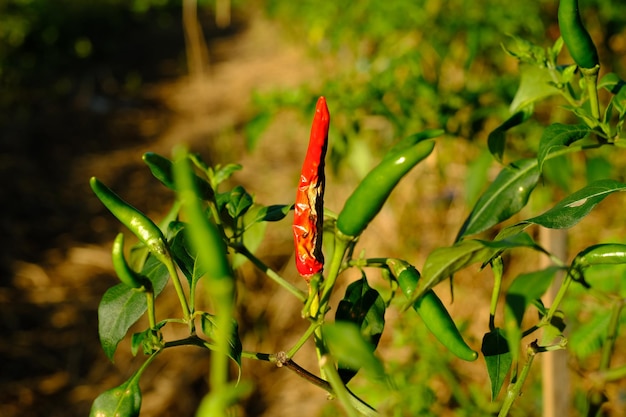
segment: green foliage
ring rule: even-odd
[[[106,408],[125,415],[137,415],[140,405],[139,374],[161,351],[184,344],[212,350],[210,388],[199,415],[222,415],[250,392],[246,381],[235,389],[227,368],[230,360],[241,370],[245,359],[264,360],[291,370],[334,396],[347,414],[372,416],[398,409],[400,415],[435,415],[441,389],[431,383],[435,377],[449,392],[449,405],[458,403],[459,415],[509,414],[529,379],[535,356],[569,347],[582,362],[595,354],[601,356],[591,395],[611,381],[623,378],[624,369],[612,367],[615,341],[621,332],[626,248],[622,243],[585,244],[570,263],[535,241],[529,228],[573,229],[609,195],[626,189],[626,184],[612,177],[618,170],[599,166],[619,153],[624,141],[623,124],[626,117],[626,82],[611,72],[598,81],[598,70],[556,64],[564,49],[561,38],[544,47],[525,39],[539,36],[544,26],[537,21],[523,31],[519,15],[534,15],[540,5],[527,2],[510,8],[494,7],[486,0],[479,13],[465,1],[387,3],[363,1],[344,8],[338,2],[268,2],[270,14],[295,21],[294,30],[314,46],[316,56],[330,55],[328,66],[337,72],[286,94],[256,96],[257,103],[265,106],[245,130],[252,148],[273,112],[289,106],[312,110],[311,90],[324,89],[335,117],[332,163],[347,165],[353,149],[374,149],[384,146],[393,149],[382,161],[394,169],[406,162],[404,154],[421,134],[429,140],[443,131],[426,126],[445,126],[448,133],[473,137],[474,130],[461,127],[491,120],[491,131],[484,130],[484,152],[472,170],[484,180],[472,181],[468,201],[473,203],[452,244],[435,242],[420,271],[405,259],[355,255],[356,242],[399,182],[387,175],[373,182],[368,174],[356,189],[367,191],[352,208],[336,215],[329,209],[324,220],[325,249],[333,249],[324,273],[306,278],[306,293],[256,257],[255,252],[262,244],[267,222],[285,220],[292,204],[262,205],[240,184],[222,191],[223,183],[242,167],[235,164],[209,166],[197,155],[178,149],[173,160],[149,153],[143,158],[156,179],[175,192],[177,200],[164,228],[166,251],[148,258],[141,274],[153,281],[154,293],[117,286],[105,293],[101,307],[101,336],[105,353],[111,358],[131,326],[146,312],[150,327],[132,336],[131,351],[149,355],[143,367],[123,385],[105,393],[94,402],[94,409]],[[310,325],[295,344],[283,353],[247,352],[239,339],[235,293],[238,267],[248,261],[303,304],[302,319]],[[453,355],[469,362],[477,358],[441,300],[432,291],[435,286],[463,271],[473,277],[476,269],[492,268],[493,282],[488,331],[483,334],[481,350],[490,384],[491,405],[477,400],[464,387],[463,375],[451,365]],[[390,339],[408,351],[408,359],[385,358],[381,340],[390,330],[389,307],[399,287],[409,302],[398,314]],[[169,277],[182,307],[182,316],[154,322],[154,299]],[[553,266],[522,265],[505,286],[505,264],[514,263],[521,248],[549,257]],[[478,83],[476,67],[501,65],[508,58],[520,62],[517,89],[502,71],[494,70]],[[315,345],[320,373],[301,368],[292,358],[312,338]],[[362,277],[349,284],[336,308],[332,296],[342,272],[356,268]],[[180,340],[164,340],[161,328],[183,324],[190,334]],[[537,119],[551,124],[526,130],[529,139],[522,144],[511,142],[512,129],[525,129]],[[196,310],[198,282],[204,282],[211,311]],[[368,267],[380,270],[387,290],[374,289]],[[555,281],[558,293],[547,306],[540,299]],[[591,309],[579,301],[583,295],[609,306]],[[583,170],[573,165],[574,154],[594,162]],[[602,396],[589,395],[588,409],[602,407]],[[610,280],[592,279],[595,268],[605,268]],[[590,317],[569,335],[564,334],[565,325],[580,325],[582,313]],[[492,165],[501,169],[489,184],[483,184]],[[423,322],[418,325],[405,309],[413,306]],[[184,291],[174,264],[184,274],[190,291]],[[428,342],[433,334],[446,349],[435,349]],[[550,196],[527,205],[539,190]],[[505,32],[513,33],[501,53],[500,45]],[[416,165],[430,153],[432,146],[416,158]],[[390,142],[397,137],[409,137],[392,148]],[[336,309],[334,323],[327,320],[329,310]],[[461,124],[460,113],[472,114]],[[451,16],[450,8],[466,12]],[[370,145],[355,145],[355,140],[367,141]],[[351,31],[339,30],[348,21]],[[563,198],[552,195],[557,186]],[[536,339],[523,346],[526,337]]]

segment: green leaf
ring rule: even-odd
[[[541,172],[544,161],[552,151],[568,146],[577,141],[584,138],[591,130],[587,125],[568,125],[556,123],[549,126],[544,130],[540,141],[537,158],[538,160],[539,171]]]
[[[246,213],[250,208],[253,204],[253,199],[251,195],[246,191],[244,187],[241,186],[237,186],[230,191],[229,200],[226,204],[226,207],[230,216],[234,219],[236,219]]]
[[[512,128],[522,124],[532,116],[534,108],[532,104],[530,104],[521,108],[515,112],[506,120],[492,131],[488,136],[488,148],[492,155],[495,157],[497,161],[502,162],[505,146],[506,138],[505,133]]]
[[[176,187],[174,183],[173,172],[173,163],[165,157],[155,153],[149,152],[143,155],[143,160],[149,168],[154,177],[169,189],[176,191]],[[206,180],[196,175],[194,175],[195,184],[203,200],[212,200],[214,197],[214,191]]]
[[[461,240],[464,236],[479,233],[509,218],[518,212],[525,206],[532,191],[535,187],[539,178],[539,172],[537,168],[537,161],[533,159],[525,159],[513,163],[503,168],[498,176],[479,199],[458,233],[456,240]]]
[[[414,294],[412,302],[420,298],[429,290],[433,288],[436,284],[449,277],[457,271],[469,265],[483,260],[489,249],[484,246],[481,242],[474,240],[465,240],[448,247],[437,248],[430,253],[426,260],[422,271],[422,275]]]
[[[385,302],[377,291],[368,285],[365,275],[362,278],[350,284],[346,290],[344,297],[339,303],[335,317],[336,322],[343,321],[353,323],[359,327],[363,339],[369,343],[375,351],[384,330],[384,326]],[[343,382],[346,383],[355,376],[358,370],[339,362],[338,365],[338,370]]]
[[[174,222],[171,224],[177,228],[176,233],[170,243],[170,247],[172,255],[176,263],[185,276],[191,288],[195,289],[198,280],[206,273],[205,269],[201,268],[197,260],[197,253],[192,243],[190,238],[187,224],[182,222]]]
[[[270,206],[260,206],[254,218],[250,219],[250,222],[272,222],[279,221],[286,217],[291,209],[292,209],[293,205],[272,205]]]
[[[145,293],[133,289],[123,284],[119,284],[106,291],[99,305],[98,311],[99,333],[101,344],[106,355],[112,361],[117,345],[125,336],[128,330],[147,311],[147,303]],[[155,295],[159,294],[166,285],[168,278],[167,268],[152,256],[149,256],[141,274],[149,278],[152,283]]]
[[[131,378],[119,386],[108,390],[101,394],[94,400],[89,417],[137,417],[140,413],[142,398],[139,386],[139,379],[136,373]]]
[[[374,349],[370,343],[364,339],[359,328],[356,324],[348,322],[334,322],[336,323],[322,325],[322,335],[327,346],[332,356],[340,363],[353,369],[358,369],[362,368],[366,374],[375,379],[380,380],[386,379],[383,365],[377,357],[373,354]]]
[[[521,78],[520,85],[510,106],[510,110],[513,114],[530,105],[542,99],[552,95],[558,94],[559,90],[553,85],[554,81],[549,69],[545,67],[541,67],[532,65],[520,65]]]
[[[131,352],[133,356],[136,356],[141,346],[144,354],[149,355],[153,354],[163,347],[163,337],[159,330],[168,322],[164,321],[157,324],[155,329],[149,328],[141,332],[135,333],[132,335],[131,342]]]
[[[210,170],[211,173],[210,176],[212,184],[218,185],[230,178],[234,173],[242,169],[242,165],[238,164],[228,164],[224,166],[217,165],[213,170]]]
[[[502,44],[502,46],[505,52],[521,61],[522,63],[530,65],[524,65],[524,68],[540,68],[544,66],[546,61],[546,50],[542,47],[535,44],[521,37],[510,35],[509,39],[515,43],[513,45],[509,46]]]
[[[506,250],[523,247],[530,248],[543,253],[548,254],[548,252],[534,241],[530,235],[524,232],[522,232],[506,237],[497,237],[493,241],[479,240],[486,248],[493,249],[489,253],[488,258],[483,261],[483,266],[491,262],[496,257],[501,255]]]
[[[530,223],[540,225],[549,228],[559,229],[570,228],[579,222],[599,203],[609,195],[615,192],[626,190],[626,184],[611,179],[597,180],[565,198],[548,211],[536,217],[527,220],[521,223]]]
[[[236,232],[238,238],[251,253],[255,253],[261,245],[264,239],[267,226],[267,222],[258,220],[266,216],[263,213],[267,207],[254,204],[244,215],[242,224]],[[235,269],[239,267],[248,261],[247,256],[236,253],[232,255],[232,268]]]
[[[501,329],[497,328],[484,335],[481,350],[484,356],[491,385],[491,395],[492,401],[496,399],[502,387],[506,377],[511,367],[512,359],[506,340]]]
[[[505,332],[512,358],[514,362],[518,361],[520,353],[520,346],[522,335],[521,325],[524,314],[528,306],[532,304],[534,300],[539,299],[548,289],[557,271],[563,269],[557,266],[553,266],[542,270],[530,273],[519,275],[510,286],[506,294],[505,315]]]
[[[606,74],[602,76],[598,82],[598,89],[603,88],[612,93],[615,94],[626,84],[617,74],[611,72]]]

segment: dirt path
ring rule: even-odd
[[[174,144],[186,143],[219,162],[241,162],[245,168],[238,179],[257,194],[259,199],[272,198],[272,203],[291,200],[291,193],[277,195],[275,190],[290,190],[297,167],[289,147],[276,147],[276,142],[264,140],[253,154],[246,153],[240,128],[249,115],[251,91],[296,85],[311,75],[303,53],[283,41],[280,30],[260,15],[249,16],[236,34],[210,42],[211,67],[208,76],[199,85],[186,78],[170,79],[145,85],[139,102],[108,101],[87,87],[79,87],[75,100],[83,100],[80,113],[75,106],[57,106],[40,115],[40,126],[13,130],[16,139],[25,132],[50,138],[45,144],[34,142],[34,155],[29,144],[11,149],[12,160],[3,160],[3,174],[14,173],[2,196],[8,202],[2,225],[7,234],[0,291],[0,314],[3,337],[0,348],[4,364],[0,373],[0,413],[3,417],[58,416],[86,416],[95,395],[125,380],[140,363],[127,353],[128,345],[124,341],[114,365],[107,362],[97,340],[97,304],[106,289],[116,283],[110,262],[110,241],[121,227],[102,209],[87,187],[87,179],[94,174],[143,210],[156,215],[167,209],[166,203],[171,197],[149,174],[141,162],[141,155],[148,150],[169,155]],[[143,416],[191,416],[207,389],[208,353],[184,348],[181,352],[165,354],[142,379],[144,394]],[[257,387],[241,415],[295,415],[320,404],[326,395],[284,370],[279,371],[266,363],[244,363],[244,378],[257,382]],[[259,291],[241,312],[244,347],[253,350],[276,351],[285,347],[272,345],[269,333],[288,335],[280,343],[289,343],[291,333],[303,324],[289,317],[300,308],[277,303],[275,288],[251,272],[243,278]],[[285,228],[279,228],[271,257],[279,268],[290,255],[291,246],[284,244]],[[175,309],[175,301],[165,299],[166,309]],[[108,106],[104,114],[99,111],[101,105]],[[271,160],[271,175],[266,163]]]

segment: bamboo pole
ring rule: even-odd
[[[567,361],[567,350],[558,350],[550,352],[546,352],[541,355],[542,372],[543,410],[543,417],[563,417],[571,415],[571,397],[570,380]],[[567,230],[541,228],[539,238],[541,246],[560,259],[567,259]],[[543,302],[547,306],[551,305],[555,295],[563,280],[563,273],[558,273],[553,284],[543,298]],[[546,257],[541,258],[542,267],[550,266],[550,260]]]

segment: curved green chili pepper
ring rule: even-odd
[[[90,185],[95,194],[110,212],[123,224],[138,237],[141,242],[160,260],[165,259],[168,255],[168,251],[163,234],[157,225],[143,213],[129,204],[96,178],[92,177],[90,180]]]
[[[626,263],[626,244],[609,243],[605,244],[599,244],[591,246],[580,252],[575,258],[573,262],[573,265],[579,268],[583,268],[595,265],[612,264],[622,264]]]
[[[582,68],[588,69],[593,68],[600,64],[596,48],[592,40],[581,19],[578,4],[578,0],[560,0],[558,11],[558,22],[562,37],[572,57],[577,65]]]
[[[391,149],[379,164],[370,171],[357,187],[347,200],[337,219],[337,229],[344,235],[352,237],[358,237],[379,212],[398,182],[416,165],[430,154],[434,147],[434,141],[426,141],[442,134],[443,130],[427,130],[407,138]]]
[[[435,293],[430,289],[426,294],[413,304],[413,309],[418,313],[429,330],[446,348],[460,359],[468,361],[475,361],[478,357],[478,353],[469,347],[463,338],[444,305]],[[387,259],[387,265],[396,279],[400,287],[407,299],[411,299],[414,290],[420,277],[419,272],[411,265],[403,261],[395,259]]]
[[[142,288],[147,291],[150,287],[150,281],[133,270],[128,264],[124,255],[124,233],[119,233],[114,241],[112,249],[112,258],[114,269],[121,282],[132,288]]]

